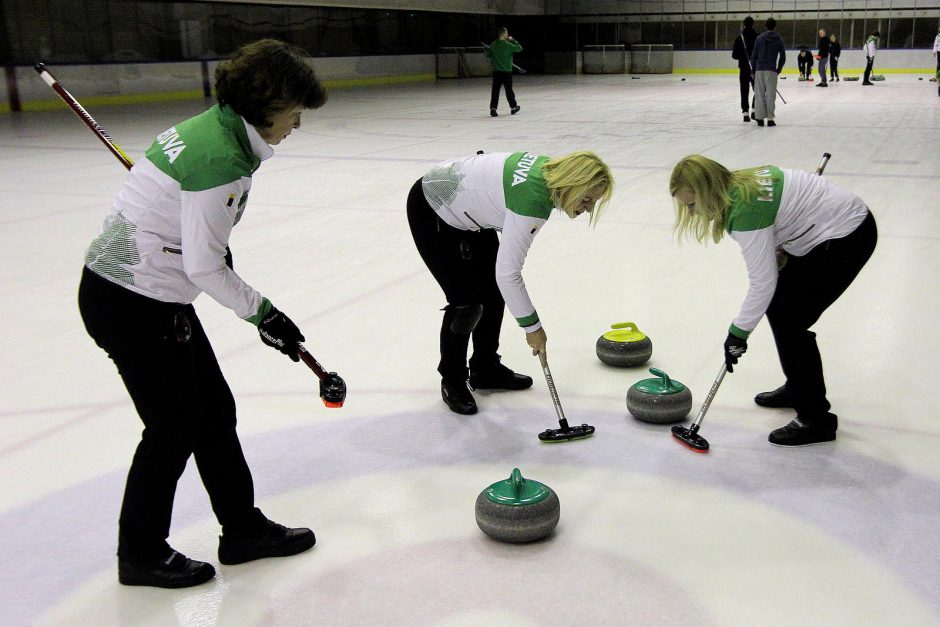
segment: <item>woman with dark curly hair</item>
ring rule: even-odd
[[[313,547],[316,538],[309,528],[290,529],[268,520],[254,504],[253,481],[236,433],[236,404],[191,302],[203,291],[258,329],[262,341],[297,361],[297,346],[304,339],[296,325],[234,271],[228,247],[229,235],[245,209],[254,171],[299,124],[303,110],[323,106],[327,96],[301,50],[270,38],[244,46],[216,70],[217,105],[161,133],[129,173],[98,236],[87,250],[79,291],[79,307],[87,332],[115,363],[145,427],[128,474],[119,523],[118,574],[121,584],[176,588],[193,586],[210,580],[216,572],[211,564],[186,558],[167,544],[176,484],[192,455],[222,530],[217,554],[222,564],[236,564],[266,557],[294,555]]]

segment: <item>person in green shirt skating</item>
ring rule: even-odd
[[[505,88],[506,97],[511,108],[510,111],[513,116],[522,109],[517,103],[512,85],[513,54],[523,51],[522,46],[510,36],[506,27],[500,27],[498,37],[485,51],[486,56],[490,58],[493,70],[491,74],[493,78],[490,105],[490,114],[493,118],[498,116],[497,110],[501,86]]]

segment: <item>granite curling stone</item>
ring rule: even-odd
[[[476,500],[475,509],[476,522],[482,531],[495,540],[512,543],[531,542],[548,536],[557,525],[560,514],[560,504],[556,493],[549,487],[537,481],[523,478],[519,469],[514,467],[510,478],[492,484],[481,492]]]
[[[632,367],[641,366],[649,360],[652,354],[652,342],[645,334],[641,332],[633,322],[622,322],[611,325],[611,329],[598,338],[596,345],[596,355],[605,364],[618,367]]]
[[[689,414],[692,406],[692,396],[690,390],[680,382],[670,379],[668,375],[662,371],[655,368],[650,368],[649,372],[659,377],[640,380],[629,388],[626,401],[628,410],[636,419],[644,422],[656,424],[666,424],[681,421]]]

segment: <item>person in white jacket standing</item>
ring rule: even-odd
[[[938,82],[938,96],[940,96],[940,33],[939,31],[936,37],[933,48],[933,52],[936,58],[936,65],[935,78]]]
[[[770,433],[769,443],[781,446],[799,446],[835,440],[838,420],[827,400],[822,361],[812,326],[849,286],[872,255],[877,241],[877,230],[874,217],[860,197],[812,173],[767,165],[733,172],[703,155],[690,155],[676,164],[670,179],[670,191],[675,203],[677,236],[688,235],[705,244],[709,238],[718,243],[726,233],[739,244],[747,268],[749,287],[739,312],[730,325],[724,345],[726,366],[729,373],[747,349],[747,339],[765,314],[772,331],[785,381],[784,385],[775,390],[758,394],[754,400],[760,407],[793,408],[797,415],[790,423]]]
[[[203,292],[257,329],[262,341],[297,361],[298,344],[304,339],[297,326],[235,272],[228,250],[229,235],[245,211],[254,171],[299,124],[303,110],[321,107],[327,96],[301,49],[276,40],[267,39],[247,44],[215,69],[217,105],[159,134],[144,156],[133,165],[99,233],[87,250],[79,291],[79,309],[87,332],[114,363],[145,427],[128,473],[119,522],[118,547],[118,579],[124,585],[182,588],[212,580],[216,571],[210,563],[187,558],[168,544],[175,490],[189,458],[193,457],[222,531],[217,551],[220,563],[230,565],[268,557],[282,557],[308,550],[316,541],[312,529],[290,528],[272,522],[255,506],[253,480],[236,431],[236,403],[192,303]]]
[[[862,46],[866,56],[867,63],[862,84],[863,85],[873,85],[870,78],[877,49],[877,44],[881,34],[876,30],[867,38],[866,43]]]
[[[495,152],[454,159],[439,164],[414,183],[407,199],[407,216],[414,241],[423,260],[443,290],[447,302],[440,332],[441,395],[452,412],[467,415],[477,413],[476,403],[468,388],[467,350],[472,336],[473,354],[469,361],[469,385],[474,389],[522,390],[531,386],[533,380],[502,365],[497,350],[504,311],[507,307],[523,331],[534,354],[545,353],[547,336],[523,281],[522,268],[530,246],[556,207],[573,219],[587,212],[593,226],[612,196],[613,178],[608,166],[594,153],[583,151],[556,158],[525,152]]]

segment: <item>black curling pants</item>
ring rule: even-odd
[[[766,313],[775,341],[788,392],[794,399],[794,406],[801,421],[822,429],[833,430],[837,429],[836,416],[828,412],[831,406],[827,399],[821,358],[814,333],[809,330],[824,312],[850,285],[873,253],[877,240],[877,229],[874,217],[870,212],[856,230],[844,237],[823,242],[801,257],[788,256],[786,264],[780,273],[775,293]]]
[[[235,402],[193,306],[161,302],[138,294],[104,279],[85,267],[79,289],[79,307],[87,332],[114,362],[145,426],[128,474],[119,523],[118,557],[134,561],[146,561],[165,558],[171,550],[167,542],[176,487],[189,458],[193,456],[215,513],[225,533],[250,535],[258,531],[266,519],[254,506],[253,481],[236,433]]]
[[[505,303],[495,280],[495,264],[500,240],[494,230],[466,231],[455,228],[442,221],[427,202],[419,179],[412,187],[408,197],[407,210],[408,220],[419,254],[444,292],[447,303],[440,332],[440,348],[441,356],[438,371],[444,379],[454,382],[467,380],[467,354],[471,335],[456,333],[450,328],[458,306],[483,305],[482,316],[472,333],[473,353],[468,365],[474,370],[485,369],[498,363],[499,338],[505,307]]]
[[[873,68],[874,58],[872,57],[867,57],[867,61],[865,71],[864,69],[863,83],[869,83]]]
[[[517,103],[513,89],[512,72],[496,71],[492,71],[492,84],[490,106],[491,109],[497,109],[498,105],[501,86],[505,88],[506,97],[510,107],[516,107]]]
[[[742,112],[747,113],[754,108],[753,100],[748,98],[752,90],[753,82],[753,77],[749,67],[744,68],[739,68],[739,76],[741,103],[741,108]]]

